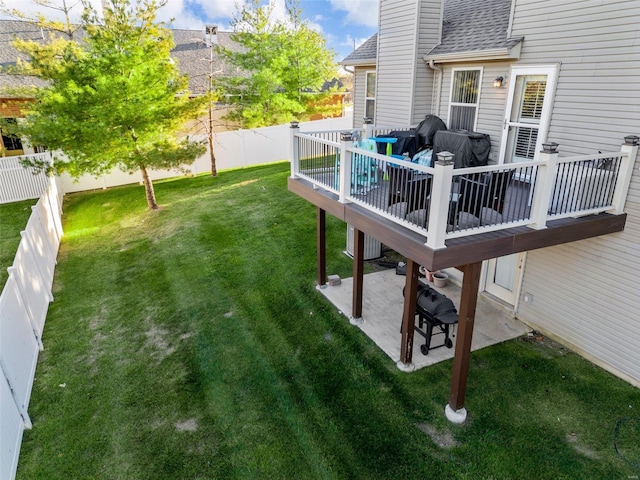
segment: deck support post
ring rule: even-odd
[[[466,265],[462,269],[464,274],[460,300],[459,317],[450,391],[449,402],[445,409],[446,416],[452,423],[462,423],[466,420],[467,412],[464,407],[470,360],[471,348],[481,269],[482,263],[478,262]]]
[[[317,206],[317,276],[318,286],[321,288],[326,288],[326,282],[327,278],[326,271],[326,211]]]
[[[417,301],[418,273],[419,265],[414,261],[408,258],[406,268],[406,277],[404,293],[404,302],[401,331],[402,335],[401,340],[401,344],[400,361],[397,366],[403,370],[413,370],[412,358],[414,334],[416,305]]]
[[[352,313],[351,324],[357,324],[362,323],[363,290],[364,270],[364,233],[356,228],[354,228],[353,276],[352,309]]]

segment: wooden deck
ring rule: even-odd
[[[307,180],[288,178],[288,189],[330,214],[349,224],[430,270],[434,270],[464,265],[515,253],[581,240],[607,234],[623,231],[626,220],[626,214],[612,215],[607,213],[576,218],[567,218],[548,222],[547,227],[539,230],[526,226],[446,240],[446,248],[432,249],[426,246],[424,236],[374,212],[373,210],[354,203],[339,203],[337,195],[329,191],[316,188]],[[368,195],[378,195],[386,199],[389,193],[384,184],[367,192]],[[505,212],[513,212],[518,215],[518,210],[509,208],[509,194],[505,203]]]

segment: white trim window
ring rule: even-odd
[[[451,93],[449,106],[448,127],[453,130],[458,129],[473,131],[475,130],[479,107],[480,93],[480,88],[482,80],[482,68],[465,68],[463,69],[453,69],[452,74]]]
[[[365,107],[364,111],[365,113],[364,117],[374,120],[375,110],[375,99],[376,77],[376,71],[367,71],[365,74]]]
[[[501,142],[500,163],[525,162],[537,159],[548,132],[558,72],[558,67],[554,65],[513,67],[510,74],[510,81],[505,114],[504,127]]]

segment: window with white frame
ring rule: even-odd
[[[449,112],[449,129],[461,129],[473,131],[475,130],[477,116],[479,105],[479,96],[482,73],[482,69],[478,68],[472,69],[454,69],[452,72],[452,79],[451,94]]]
[[[365,99],[365,117],[373,120],[375,111],[375,97],[376,75],[376,71],[367,71],[366,74]]]

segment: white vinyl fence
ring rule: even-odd
[[[48,183],[48,179],[46,175],[32,168],[25,168],[20,164],[20,160],[24,159],[28,159],[45,162],[50,164],[52,160],[52,156],[50,152],[40,153],[15,157],[10,157],[0,158],[0,204],[13,202],[40,197],[47,187]]]
[[[217,170],[223,170],[289,160],[290,155],[290,129],[288,124],[271,127],[215,133],[214,146]],[[49,152],[40,154],[0,158],[0,203],[8,203],[31,198],[38,198],[47,187],[47,178],[45,174],[34,175],[33,170],[22,167],[18,161],[22,158],[37,157],[51,162],[52,157]],[[104,189],[114,186],[143,182],[140,172],[129,173],[115,170],[108,174],[97,178],[89,175],[74,179],[66,174],[60,175],[58,184],[62,193],[66,193],[98,189]],[[340,118],[328,119],[301,123],[301,131],[341,129],[348,130],[352,128],[352,120],[351,115]],[[185,170],[194,175],[211,171],[211,165],[208,151]],[[179,176],[185,172],[176,170],[149,171],[150,179],[155,180]],[[63,161],[63,155],[56,154],[57,161]]]
[[[56,259],[62,233],[61,219],[62,205],[55,178],[48,178],[45,192],[34,206],[18,247],[13,266],[8,269],[9,277],[0,296],[0,479],[15,479],[18,457],[24,429],[31,429],[31,422],[27,411],[34,378],[38,353],[43,347],[41,339],[49,303],[53,300],[52,285]]]

